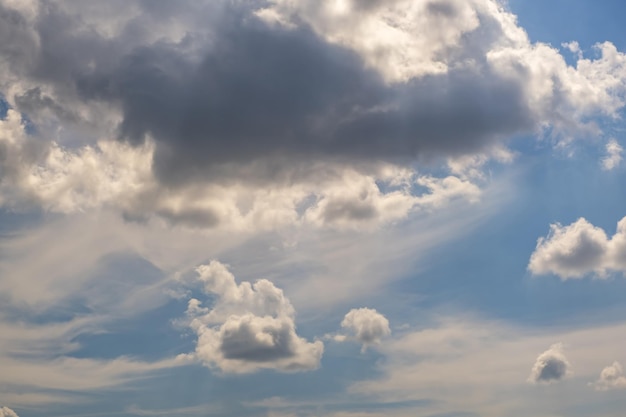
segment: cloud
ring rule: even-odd
[[[620,363],[616,361],[611,365],[606,367],[601,371],[599,379],[594,383],[589,384],[599,391],[604,391],[614,389],[626,389],[626,376],[624,376],[623,368]]]
[[[571,373],[571,366],[563,352],[563,345],[559,343],[553,345],[546,351],[539,355],[532,369],[529,379],[530,382],[541,383],[548,383],[557,382],[563,379],[569,374]]]
[[[536,248],[531,256],[528,268],[534,274],[554,273],[563,278],[578,278],[592,271],[602,272],[605,264],[604,259],[608,249],[608,238],[603,230],[590,224],[587,220],[581,218],[569,226],[563,226],[556,224],[550,225],[550,233],[547,237],[538,239]]]
[[[606,156],[602,160],[602,168],[605,170],[612,170],[618,167],[622,161],[623,147],[614,139],[612,139],[607,142],[606,147]]]
[[[539,238],[535,249],[530,258],[528,268],[533,274],[538,275],[551,273],[557,275],[562,279],[579,278],[591,274],[601,278],[606,276],[608,271],[626,271],[626,263],[623,256],[626,251],[626,217],[618,222],[616,233],[609,239],[604,230],[591,224],[585,218],[581,218],[567,227],[557,223],[550,226],[550,232],[548,236]]]
[[[7,407],[0,407],[0,417],[18,417],[18,416],[14,411]]]
[[[296,334],[295,317],[295,310],[281,290],[268,280],[262,279],[254,283],[244,282],[238,285],[227,267],[217,261],[212,261],[207,265],[202,265],[197,268],[198,279],[206,295],[215,295],[214,305],[210,308],[202,307],[200,301],[196,299],[189,300],[187,312],[189,319],[189,326],[198,336],[195,353],[181,356],[181,359],[192,359],[202,361],[206,366],[230,373],[248,373],[263,369],[271,369],[284,372],[292,372],[313,370],[318,368],[324,349],[322,341],[309,342]]]
[[[458,198],[476,201],[480,195],[481,168],[488,159],[511,160],[502,140],[513,135],[551,129],[562,141],[594,129],[590,117],[613,116],[625,103],[626,57],[609,43],[599,45],[596,59],[579,57],[575,67],[569,66],[557,50],[541,43],[532,44],[513,16],[493,0],[409,2],[345,2],[342,10],[335,2],[273,1],[265,3],[221,1],[170,6],[147,2],[92,4],[70,7],[60,3],[29,2],[27,6],[12,3],[0,5],[4,43],[0,88],[11,107],[0,129],[0,204],[15,210],[35,206],[66,214],[112,206],[128,220],[148,222],[154,219],[185,228],[224,228],[256,231],[297,224],[343,229],[372,230]],[[434,177],[415,168],[447,160],[449,173]],[[386,171],[408,172],[400,186],[393,186]]]
[[[117,141],[103,140],[96,144],[72,148],[64,147],[56,142],[42,143],[28,135],[20,114],[10,108],[5,119],[0,121],[0,204],[15,210],[36,205],[50,212],[70,214],[94,209],[111,208],[122,213],[127,220],[146,222],[154,218],[164,220],[171,225],[194,229],[222,228],[259,231],[295,224],[305,224],[331,228],[370,229],[406,218],[411,212],[438,207],[456,199],[464,199],[474,202],[479,199],[482,190],[473,181],[453,175],[438,178],[419,174],[412,169],[385,164],[369,165],[354,169],[328,163],[319,163],[311,171],[325,171],[324,176],[318,176],[315,181],[302,179],[296,183],[256,185],[244,183],[224,185],[210,182],[175,188],[161,186],[153,172],[154,143],[150,142],[138,148]]]
[[[5,42],[0,52],[4,56],[0,88],[16,111],[27,113],[41,135],[62,144],[116,137],[133,147],[153,143],[152,168],[157,182],[175,188],[208,181],[215,183],[287,184],[312,182],[328,163],[355,168],[364,163],[408,164],[485,153],[511,135],[536,132],[549,127],[565,139],[595,129],[585,121],[598,115],[613,117],[625,102],[626,57],[610,43],[599,44],[597,59],[578,58],[575,66],[568,66],[558,50],[541,43],[531,43],[512,15],[495,0],[358,2],[325,2],[274,0],[266,3],[221,1],[170,6],[149,2],[126,2],[122,10],[117,3],[71,7],[57,3],[31,2],[28,7],[3,4],[0,14]],[[182,210],[173,204],[160,212],[181,223],[214,223],[220,220],[220,210],[195,207]],[[345,204],[327,209],[331,219],[347,214],[368,219],[375,209]],[[81,182],[66,185],[80,190]]]
[[[341,323],[341,327],[347,331],[355,340],[362,344],[364,350],[369,346],[379,344],[384,337],[389,336],[391,332],[388,319],[374,309],[364,308],[353,309],[347,313]]]

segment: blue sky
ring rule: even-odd
[[[619,417],[625,406],[626,221],[623,162],[626,61],[620,2],[452,0],[205,2],[44,2],[0,0],[0,322],[0,417],[120,416],[397,417]]]

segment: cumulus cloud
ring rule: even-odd
[[[368,346],[379,344],[384,337],[389,336],[391,332],[388,319],[374,309],[366,308],[353,309],[347,313],[341,323],[341,327],[348,332],[348,338],[352,338],[362,344],[362,351],[366,350]],[[341,341],[348,339],[343,335],[339,335],[334,339]]]
[[[370,1],[271,1],[262,3],[218,1],[169,5],[159,2],[81,2],[80,6],[38,1],[0,3],[0,35],[7,40],[0,49],[0,92],[11,107],[0,130],[0,204],[14,208],[35,204],[53,212],[70,213],[106,206],[120,210],[126,219],[146,222],[154,218],[184,227],[268,230],[284,224],[304,223],[321,227],[369,229],[404,219],[414,211],[435,208],[457,198],[476,201],[480,194],[481,167],[490,159],[511,160],[502,140],[512,135],[549,129],[562,139],[595,129],[590,117],[615,116],[625,103],[626,56],[609,43],[599,44],[594,60],[580,55],[571,67],[555,48],[530,41],[512,14],[494,0]],[[448,162],[449,173],[434,178],[415,169],[419,163]],[[401,184],[384,174],[388,170],[409,171]],[[611,147],[610,166],[617,165],[617,147]]]
[[[529,379],[530,382],[539,383],[550,383],[557,382],[563,379],[569,374],[571,373],[571,366],[563,352],[563,345],[559,343],[553,345],[546,351],[539,355],[532,369]]]
[[[528,268],[534,275],[551,274],[558,275],[561,279],[578,278],[591,274],[601,278],[606,276],[608,271],[618,271],[622,273],[626,271],[626,263],[623,258],[626,251],[626,217],[618,222],[616,233],[610,239],[604,230],[591,224],[585,218],[581,218],[567,227],[557,223],[550,226],[550,233],[545,237],[539,238],[535,249],[530,258]]]
[[[0,89],[14,109],[27,114],[42,134],[52,132],[61,143],[72,143],[78,136],[94,140],[112,136],[134,147],[153,143],[152,169],[159,184],[184,188],[199,182],[292,184],[318,177],[328,162],[354,168],[361,163],[381,162],[405,165],[428,160],[486,153],[511,134],[536,132],[548,126],[565,138],[595,128],[586,122],[592,115],[614,116],[625,104],[626,57],[610,43],[599,44],[596,59],[578,58],[575,66],[569,66],[556,48],[531,42],[512,14],[496,0],[368,1],[297,1],[275,0],[260,3],[216,1],[165,6],[162,2],[84,3],[71,7],[63,3],[30,2],[28,7],[5,2],[0,7],[3,44]],[[371,205],[339,202],[321,210],[321,218],[371,217],[376,210]],[[182,223],[215,223],[220,213],[201,211],[197,206],[185,212],[173,203],[160,212]]]
[[[623,158],[623,147],[614,139],[612,139],[607,142],[606,147],[606,156],[602,160],[602,168],[605,170],[613,170],[619,166]]]
[[[599,379],[594,383],[591,384],[596,390],[603,391],[614,389],[626,389],[626,376],[624,376],[624,372],[621,364],[616,361],[611,365],[606,367],[601,371]]]
[[[608,238],[603,230],[590,224],[586,219],[580,218],[573,224],[566,226],[555,224],[551,225],[549,235],[538,239],[536,248],[530,259],[529,268],[532,273],[537,274],[553,273],[563,278],[577,278],[594,271],[601,273],[604,269],[605,263],[604,259],[608,248]]]
[[[297,335],[295,323],[295,310],[281,290],[268,280],[262,279],[252,284],[248,282],[236,283],[235,278],[226,266],[216,261],[212,261],[207,265],[202,265],[196,268],[197,278],[202,285],[205,293],[216,298],[211,308],[203,307],[201,302],[196,299],[189,300],[187,312],[190,327],[198,336],[195,353],[186,355],[182,355],[180,359],[197,360],[212,368],[216,368],[228,373],[248,373],[263,369],[271,369],[283,372],[292,372],[313,370],[318,368],[324,348],[322,341],[309,342]]]
[[[18,417],[18,416],[14,411],[7,407],[0,407],[0,417]]]

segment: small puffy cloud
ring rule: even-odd
[[[619,166],[623,158],[623,148],[615,139],[611,139],[606,145],[606,156],[602,160],[602,168],[605,170],[613,170]]]
[[[626,272],[626,261],[624,261],[626,253],[626,217],[618,223],[616,233],[609,238],[604,230],[591,224],[585,218],[581,218],[566,227],[558,223],[550,225],[550,233],[545,237],[539,238],[535,250],[531,255],[528,267],[529,271],[535,275],[554,274],[562,279],[579,278],[592,274],[600,278],[605,277],[608,271]]]
[[[548,383],[557,382],[563,379],[569,374],[571,373],[571,366],[563,352],[563,345],[560,343],[553,345],[546,351],[539,355],[532,369],[529,379],[530,382],[539,383]]]
[[[563,226],[559,224],[550,225],[550,234],[546,237],[539,238],[534,252],[531,256],[528,268],[534,274],[554,273],[562,278],[578,278],[592,271],[603,271],[605,263],[604,259],[608,246],[608,240],[605,232],[601,229],[594,226],[582,217],[569,226]]]
[[[624,372],[621,364],[616,361],[611,365],[604,368],[601,372],[599,379],[594,383],[589,384],[594,387],[596,390],[603,391],[614,389],[626,389],[626,376],[624,376]]]
[[[583,57],[583,53],[578,42],[576,41],[572,41],[568,42],[562,43],[562,47],[568,50],[572,53],[575,54],[578,59],[582,59]]]
[[[374,309],[366,308],[353,309],[347,313],[341,323],[341,327],[349,333],[350,337],[362,344],[364,350],[371,345],[379,344],[382,338],[389,336],[391,332],[388,319]],[[339,335],[335,337],[335,341],[343,341],[350,338],[343,335]]]
[[[237,284],[233,275],[226,266],[217,261],[212,261],[207,265],[201,265],[196,269],[198,281],[202,283],[204,293],[216,298],[211,308],[203,307],[199,300],[191,299],[188,304],[187,314],[189,318],[189,326],[198,336],[195,353],[181,356],[182,359],[195,359],[212,368],[217,368],[226,373],[248,373],[263,369],[271,369],[284,372],[292,372],[312,370],[318,368],[324,348],[322,341],[309,342],[297,335],[294,319],[296,311],[281,290],[268,280],[262,279],[254,283],[244,282]]]
[[[0,407],[0,417],[18,417],[18,416],[14,411],[7,407]]]

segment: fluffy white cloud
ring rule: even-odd
[[[361,343],[363,347],[363,352],[369,346],[379,344],[384,337],[389,336],[391,332],[388,319],[374,309],[366,308],[353,309],[347,313],[341,323],[341,327],[347,331],[350,337]],[[344,340],[345,338],[340,335],[336,340]]]
[[[603,391],[614,389],[626,389],[626,377],[623,370],[622,365],[616,361],[611,365],[606,367],[601,371],[599,379],[594,383],[591,384],[596,390]]]
[[[546,351],[539,355],[531,371],[529,378],[529,382],[542,383],[550,383],[559,381],[563,379],[569,374],[571,373],[571,366],[563,352],[563,345],[559,343],[553,345]]]
[[[567,227],[557,224],[551,225],[548,236],[539,238],[535,250],[530,258],[528,269],[534,274],[538,275],[551,273],[558,275],[561,279],[580,278],[589,274],[594,274],[599,277],[604,277],[608,271],[626,271],[626,262],[623,257],[626,252],[626,217],[618,223],[616,233],[609,239],[604,230],[591,224],[585,218],[581,218]]]
[[[451,73],[460,69],[475,77],[482,71],[492,72],[517,83],[523,91],[529,107],[541,123],[578,125],[581,116],[598,111],[611,115],[624,104],[626,69],[626,56],[616,50],[615,46],[608,42],[595,46],[601,57],[595,60],[585,59],[577,43],[569,43],[567,47],[578,55],[575,67],[569,66],[557,49],[542,43],[531,43],[524,29],[518,26],[516,17],[496,0],[436,0],[417,2],[409,0],[379,1],[330,0],[314,1],[273,0],[261,15],[269,16],[275,21],[288,22],[303,19],[328,41],[353,49],[362,56],[369,66],[376,69],[390,82],[403,82],[429,75]]]
[[[623,147],[614,139],[612,139],[607,142],[606,147],[606,156],[602,160],[602,166],[604,170],[613,170],[619,166],[623,158]]]
[[[0,407],[0,417],[18,417],[18,416],[14,411],[7,407]]]
[[[212,261],[207,265],[203,265],[197,268],[198,279],[202,284],[205,293],[216,297],[212,308],[203,307],[198,299],[191,299],[188,305],[187,314],[190,320],[189,326],[198,336],[195,353],[181,356],[181,359],[194,359],[203,362],[206,366],[230,373],[248,373],[263,369],[272,369],[284,372],[292,372],[312,370],[318,368],[324,349],[322,341],[309,342],[296,334],[295,317],[294,308],[280,289],[276,288],[272,282],[262,279],[254,283],[244,282],[238,285],[227,267],[217,261]]]
[[[534,274],[540,274],[553,273],[558,275],[562,278],[580,277],[592,271],[602,273],[605,266],[605,258],[608,248],[608,240],[605,232],[601,229],[594,226],[582,217],[569,226],[563,226],[559,224],[550,225],[550,233],[547,237],[538,239],[536,248],[530,259],[529,270]]]
[[[480,24],[474,2],[461,1],[445,2],[419,2],[403,0],[383,1],[376,0],[372,1],[335,0],[313,1],[271,0],[271,8],[263,9],[259,13],[262,18],[282,22],[289,22],[289,17],[296,16],[302,18],[329,41],[351,48],[358,52],[370,66],[380,70],[390,81],[404,81],[414,77],[430,74],[439,74],[447,71],[448,64],[442,56],[457,44],[463,35],[476,29]]]
[[[28,135],[20,113],[10,108],[5,119],[0,121],[0,204],[16,209],[26,204],[34,203],[51,212],[69,213],[116,204],[124,204],[137,198],[137,194],[149,187],[152,179],[151,166],[152,148],[148,145],[137,148],[111,141],[103,141],[94,146],[88,145],[75,149],[64,148],[55,142],[46,143]]]

